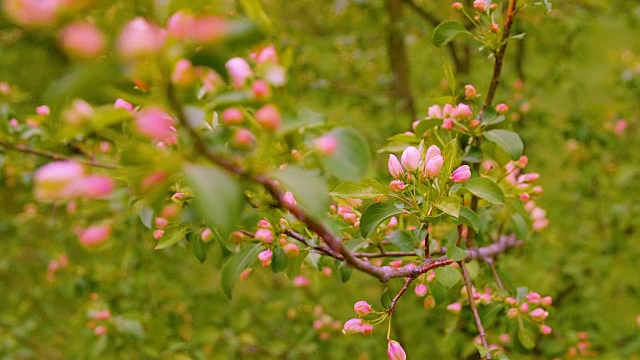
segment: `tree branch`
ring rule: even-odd
[[[392,315],[395,309],[395,307],[400,298],[406,291],[413,280],[415,280],[415,277],[411,277],[407,278],[404,285],[392,301],[389,310],[389,315]]]
[[[0,140],[0,146],[1,146],[8,150],[31,154],[55,160],[65,160],[74,161],[86,165],[96,167],[111,169],[115,169],[119,168],[116,165],[104,163],[94,160],[80,159],[65,155],[61,154],[38,149],[25,145],[17,144],[13,144],[4,140]]]
[[[473,316],[475,320],[476,326],[479,332],[480,339],[483,347],[489,350],[489,346],[486,337],[485,331],[480,318],[473,296],[473,288],[471,282],[470,277],[466,268],[464,261],[457,262],[460,265],[469,303]],[[487,359],[491,359],[491,356],[488,352],[485,357]]]

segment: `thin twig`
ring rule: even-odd
[[[119,168],[116,165],[104,163],[94,160],[81,159],[57,153],[47,151],[20,144],[14,144],[7,142],[3,140],[0,140],[0,146],[4,147],[5,149],[20,152],[31,154],[55,160],[69,160],[77,162],[85,165],[103,168],[111,169],[115,169]]]
[[[496,269],[495,264],[492,258],[487,258],[489,259],[485,259],[485,260],[489,265],[497,285],[501,290],[505,288],[504,287],[501,279]]]
[[[489,346],[486,337],[485,331],[478,313],[475,302],[473,296],[473,290],[471,282],[470,277],[466,268],[464,261],[457,262],[461,269],[464,282],[470,307],[478,330],[480,339],[483,347],[487,348],[488,350]],[[485,357],[487,359],[491,359],[491,356],[488,352]]]
[[[408,277],[410,278],[407,278],[404,285],[392,301],[389,309],[388,312],[390,316],[392,315],[395,309],[395,307],[400,298],[406,291],[411,283],[416,278],[412,277]]]

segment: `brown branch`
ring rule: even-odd
[[[502,44],[495,53],[495,59],[492,78],[489,89],[482,107],[483,110],[490,107],[498,87],[505,53],[508,41],[507,42],[516,12],[516,6],[517,0],[509,0],[502,36]]]
[[[516,247],[521,245],[524,243],[521,241],[516,239],[515,235],[512,234],[508,236],[504,235],[499,238],[496,242],[490,245],[484,247],[467,249],[467,261],[474,259],[480,259],[486,261],[493,258],[499,254],[505,252],[509,248]]]
[[[504,289],[504,287],[501,279],[498,273],[494,263],[493,259],[488,259],[484,260],[489,264],[491,270],[497,285],[498,285],[499,289]]]
[[[389,309],[388,312],[390,316],[392,315],[395,309],[395,307],[400,298],[406,291],[413,280],[415,280],[415,277],[410,277],[408,278],[407,278],[404,285],[392,301]]]
[[[338,260],[343,261],[344,259],[341,255],[334,252],[330,249],[323,246],[315,246],[311,245],[305,237],[291,229],[285,229],[284,233],[298,241],[311,248],[317,251],[325,254],[334,258]]]
[[[115,169],[119,168],[116,165],[104,163],[94,160],[81,159],[61,154],[38,149],[26,145],[18,144],[13,144],[4,140],[0,140],[0,146],[4,147],[6,150],[10,150],[25,153],[31,154],[55,160],[65,160],[74,161],[86,165],[96,167],[111,169]]]
[[[466,268],[464,261],[457,262],[461,269],[464,282],[470,307],[478,330],[480,339],[483,347],[489,350],[489,346],[487,341],[485,331],[480,318],[473,296],[473,290],[471,282],[470,277]],[[488,352],[484,358],[491,359],[491,356]]]

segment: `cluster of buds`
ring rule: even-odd
[[[153,227],[154,225],[153,235],[154,239],[159,240],[164,236],[165,230],[170,224],[170,220],[178,215],[179,208],[174,199],[182,198],[184,194],[180,192],[176,192],[170,199],[174,202],[169,204],[165,205],[161,211],[160,215],[154,218]],[[213,236],[213,235],[210,229],[204,229],[201,235],[202,240],[206,242],[210,240]]]
[[[542,297],[539,293],[533,292],[529,292],[522,301],[518,301],[516,298],[510,297],[505,298],[504,302],[509,308],[507,311],[507,317],[510,319],[525,317],[531,320],[539,326],[540,334],[547,335],[552,332],[552,328],[544,323],[549,314],[547,310],[552,304],[552,298],[549,296]]]
[[[566,359],[575,359],[596,358],[598,354],[595,351],[591,350],[591,343],[587,332],[580,332],[576,335],[578,336],[578,341],[576,345],[569,348],[566,354]]]
[[[87,325],[92,330],[96,336],[101,336],[106,334],[107,330],[108,322],[111,318],[110,310],[104,309],[106,310],[89,310],[87,314],[90,320]]]
[[[365,301],[359,301],[354,304],[354,312],[360,317],[350,319],[344,324],[342,332],[345,334],[355,334],[360,333],[366,335],[372,334],[373,326],[371,323],[363,321],[362,317],[368,316],[370,314],[378,314],[378,312],[373,311],[371,305]]]
[[[68,259],[65,253],[57,257],[59,258],[50,260],[50,261],[47,267],[46,277],[48,282],[52,282],[54,281],[56,272],[65,267],[68,266]]]
[[[281,219],[280,223],[281,229],[276,229],[267,219],[263,219],[257,222],[257,229],[254,234],[254,238],[270,248],[263,251],[258,254],[258,259],[264,268],[270,265],[273,257],[273,251],[274,247],[280,247],[285,256],[290,257],[297,257],[300,253],[300,249],[296,243],[289,241],[287,235],[283,233],[278,234],[274,234],[274,232],[282,230],[288,226],[286,219]],[[299,280],[298,285],[294,279],[294,285],[307,286],[305,285],[301,285],[303,282]],[[274,242],[275,237],[278,237],[278,241]],[[236,234],[235,232],[232,237]],[[244,236],[240,233],[238,234]]]
[[[321,306],[316,306],[314,310],[314,315],[316,318],[313,322],[313,329],[317,332],[320,339],[324,341],[328,340],[330,338],[331,334],[339,332],[341,328],[341,322],[330,315],[324,312]]]
[[[333,204],[330,205],[330,213],[335,214],[339,217],[345,222],[349,225],[351,225],[355,228],[359,228],[359,217],[361,216],[361,212],[357,209],[362,206],[362,199],[346,198],[343,203]]]
[[[434,105],[428,108],[427,119],[442,119],[442,129],[447,130],[451,130],[457,126],[459,130],[469,130],[467,128],[476,129],[481,123],[476,119],[471,119],[473,112],[470,106],[463,103],[456,104],[458,105],[446,104],[441,107],[438,105]],[[468,88],[470,89],[466,89],[465,93],[471,96],[475,93],[475,89]],[[468,128],[467,127],[463,124],[467,124]]]

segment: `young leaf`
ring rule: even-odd
[[[465,259],[467,255],[466,251],[456,246],[452,246],[447,249],[447,257],[451,260],[456,261],[460,261]]]
[[[282,271],[286,268],[287,264],[287,258],[284,253],[281,247],[277,246],[273,248],[273,250],[271,266],[272,271],[277,273]]]
[[[175,229],[166,232],[162,237],[159,242],[154,249],[157,250],[163,249],[173,245],[178,242],[184,239],[186,235],[190,229],[187,227],[183,227]]]
[[[191,164],[186,164],[185,171],[188,182],[195,195],[194,202],[194,207],[198,216],[216,227],[222,237],[225,238],[230,234],[241,215],[244,203],[243,193],[241,188],[235,179],[223,171],[213,167],[207,167]]]
[[[453,217],[458,218],[461,205],[461,199],[458,197],[448,197],[443,199],[440,203],[435,204],[436,207],[445,213]]]
[[[480,228],[480,221],[477,214],[472,210],[468,207],[462,206],[460,209],[459,215],[462,220],[470,226],[471,226],[474,231],[478,232]]]
[[[286,275],[289,280],[293,280],[299,273],[302,265],[306,258],[309,253],[310,252],[306,250],[301,250],[299,256],[294,258],[287,261],[287,266],[285,271]]]
[[[150,207],[145,205],[143,205],[140,210],[139,215],[140,219],[144,226],[148,228],[148,229],[152,229],[153,227],[154,210]]]
[[[360,232],[365,239],[386,219],[395,215],[401,214],[403,211],[395,206],[392,202],[381,202],[377,203],[373,203],[364,210],[360,220]]]
[[[493,204],[504,204],[504,194],[500,187],[491,180],[487,178],[475,178],[470,180],[464,184],[464,188],[473,194]]]
[[[348,281],[351,277],[352,273],[352,268],[347,266],[346,266],[343,265],[339,267],[339,270],[340,278],[343,283]]]
[[[243,247],[242,249],[230,257],[225,263],[222,268],[221,279],[222,290],[227,298],[231,299],[232,295],[232,291],[238,278],[243,270],[251,266],[257,259],[258,254],[266,248],[261,244],[254,244],[256,245]]]
[[[193,252],[195,257],[202,263],[206,260],[208,247],[202,240],[198,233],[195,232],[190,235],[190,240]]]
[[[366,172],[370,162],[370,156],[367,142],[364,139],[359,133],[352,129],[346,128],[336,128],[327,135],[332,136],[338,141],[338,146],[333,154],[324,158],[324,164],[336,177],[343,180],[350,179],[356,179],[362,177]]]
[[[412,236],[407,231],[401,230],[396,230],[389,234],[385,239],[397,247],[400,251],[409,252],[414,250],[414,241]]]
[[[240,0],[240,3],[244,11],[250,19],[256,23],[265,34],[270,34],[272,30],[272,24],[270,18],[266,14],[259,0]]]
[[[489,353],[489,349],[486,348],[480,345],[476,344],[474,344],[478,350],[481,358],[483,358]]]
[[[497,144],[501,148],[509,155],[512,160],[517,160],[522,154],[524,145],[521,139],[517,133],[508,130],[500,129],[494,129],[484,133],[484,137],[488,140]]]
[[[281,182],[285,188],[292,192],[296,200],[313,216],[320,217],[328,211],[329,202],[327,185],[317,173],[312,171],[306,170],[296,166],[288,166],[272,173],[273,177]]]
[[[388,288],[385,288],[385,289],[381,295],[380,300],[381,305],[383,308],[384,309],[389,309],[391,306],[391,300],[388,294]]]
[[[471,33],[465,29],[463,25],[455,21],[444,21],[437,26],[434,30],[431,41],[437,47],[441,47],[453,40],[456,36],[461,35],[471,35]]]
[[[461,274],[457,269],[450,267],[440,267],[435,269],[436,280],[448,289],[452,288],[461,278]]]
[[[535,343],[536,333],[534,332],[521,321],[519,321],[518,334],[518,339],[521,345],[525,348],[530,350],[535,347]]]
[[[375,180],[368,178],[364,178],[359,183],[349,180],[347,180],[337,186],[329,195],[342,198],[359,198],[363,199],[370,198],[374,198],[388,194],[388,192],[384,186]]]

